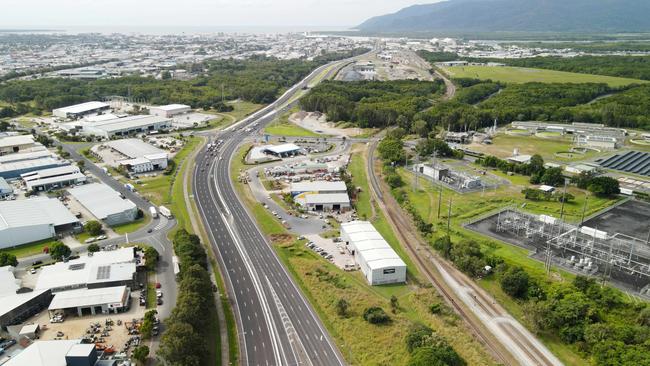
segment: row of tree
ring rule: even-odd
[[[215,301],[210,276],[207,270],[207,255],[198,237],[182,229],[174,234],[173,243],[174,251],[179,258],[181,271],[180,276],[179,291],[176,305],[171,315],[165,322],[166,327],[161,340],[160,347],[157,354],[166,364],[181,366],[195,366],[211,364],[209,348],[214,346],[216,341],[212,336],[216,323]]]

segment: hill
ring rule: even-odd
[[[396,32],[426,32],[430,31],[463,32],[538,32],[581,33],[650,32],[650,2],[646,0],[450,0],[431,4],[410,6],[395,13],[371,18],[357,27],[360,31],[385,33]]]

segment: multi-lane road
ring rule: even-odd
[[[217,136],[211,137],[211,142],[221,141],[218,147],[209,152],[206,148],[197,155],[193,183],[193,192],[212,247],[216,254],[232,300],[239,330],[242,364],[247,365],[344,365],[344,360],[313,309],[295,284],[290,276],[236,194],[230,174],[231,161],[243,141],[256,133],[280,113],[297,100],[305,87],[333,75],[339,67],[347,62],[342,61],[320,67],[288,91],[275,102]]]

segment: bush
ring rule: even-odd
[[[505,293],[514,298],[523,299],[527,298],[529,287],[529,275],[520,267],[510,267],[501,275],[500,282],[501,287]]]
[[[390,322],[390,318],[386,312],[380,307],[369,307],[364,311],[363,318],[368,322],[372,324],[384,324]]]
[[[15,255],[3,252],[0,252],[0,267],[9,266],[17,267],[18,263],[17,258]]]
[[[156,267],[158,263],[159,258],[159,254],[154,247],[146,246],[144,249],[144,257],[146,265],[147,270],[151,271],[155,270]]]
[[[62,243],[57,241],[53,245],[49,247],[49,253],[52,259],[56,260],[58,261],[68,257],[71,255],[71,249],[66,245]]]
[[[348,315],[348,311],[349,305],[348,301],[344,299],[339,299],[336,304],[337,314],[342,317],[346,317]]]
[[[99,252],[100,250],[99,244],[93,243],[87,247],[88,252],[91,253]]]
[[[93,221],[88,221],[84,226],[84,230],[92,236],[98,236],[102,234],[102,225],[99,221],[91,220]]]

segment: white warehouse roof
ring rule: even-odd
[[[161,155],[167,156],[167,152],[143,141],[139,139],[132,138],[130,139],[115,140],[104,143],[104,145],[108,146],[129,158],[132,159],[145,157],[150,155],[163,156]]]
[[[334,194],[310,194],[306,195],[305,200],[306,204],[349,204],[350,202],[349,198],[347,193],[336,193]]]
[[[156,106],[150,107],[152,108],[161,110],[166,111],[173,111],[182,109],[186,109],[191,108],[189,105],[177,104],[168,104],[170,105]]]
[[[135,209],[136,205],[131,201],[127,199],[122,199],[119,193],[108,186],[100,183],[93,183],[69,189],[69,193],[76,199],[97,218],[103,220],[109,216],[130,210]]]
[[[78,222],[77,218],[71,214],[65,206],[61,202],[56,199],[43,197],[38,197],[24,200],[6,201],[0,201],[0,233],[2,229],[10,228],[32,226],[46,224],[50,224],[54,226],[58,226],[70,224]]]
[[[30,345],[21,352],[12,357],[3,366],[66,366],[67,364],[65,356],[75,345],[79,345],[81,341],[79,340],[61,340],[41,341],[39,340]]]
[[[67,114],[76,114],[89,112],[97,109],[109,107],[109,105],[105,103],[96,101],[91,102],[83,103],[70,106],[56,109],[54,111]]]
[[[148,115],[138,115],[93,123],[92,127],[109,133],[119,131],[137,128],[162,123],[169,122],[170,118]]]
[[[398,267],[407,267],[403,261],[384,239],[377,239],[378,235],[381,236],[377,231],[372,224],[366,221],[355,221],[341,224],[342,235],[349,235],[350,243],[353,247],[364,259],[370,269],[378,269],[391,266]]]
[[[335,182],[325,181],[313,181],[311,182],[302,182],[292,183],[290,188],[291,192],[347,192],[347,188],[345,182],[339,181]]]
[[[86,288],[74,290],[59,292],[55,294],[53,299],[49,306],[48,310],[53,310],[66,309],[78,307],[82,307],[97,306],[105,304],[123,304],[128,293],[125,286],[117,286],[113,287],[109,287],[93,289],[86,289]]]
[[[0,138],[0,147],[10,147],[14,146],[34,144],[34,137],[31,135],[18,135],[16,136],[9,136]]]

